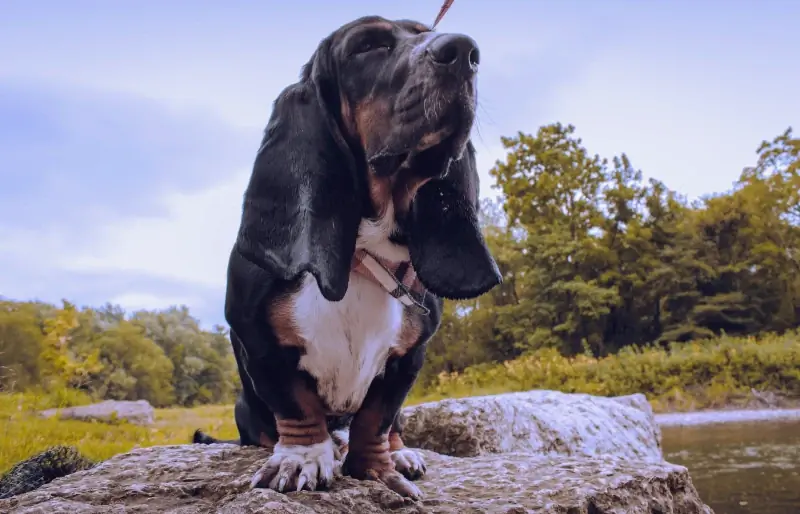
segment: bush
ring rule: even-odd
[[[667,347],[651,346],[638,349],[630,347],[610,356],[599,359],[582,355],[571,358],[562,357],[555,349],[544,349],[517,359],[498,364],[484,364],[467,368],[462,373],[441,373],[429,387],[417,387],[411,395],[415,402],[445,397],[458,397],[538,389],[548,389],[571,393],[584,393],[605,396],[614,396],[644,393],[657,410],[683,410],[724,406],[731,397],[748,392],[752,389],[776,392],[795,397],[800,396],[800,338],[796,332],[783,336],[767,335],[758,339],[727,337],[689,343],[674,343]]]

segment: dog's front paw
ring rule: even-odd
[[[265,487],[280,492],[307,490],[312,491],[327,487],[333,480],[336,463],[334,456],[334,446],[331,438],[323,442],[307,446],[301,445],[286,445],[279,443],[275,445],[273,454],[252,478],[251,487]]]
[[[419,488],[394,468],[387,449],[382,453],[370,453],[362,454],[358,452],[349,452],[343,464],[343,474],[347,475],[360,480],[372,480],[382,482],[391,490],[403,496],[418,500],[423,499],[423,494]]]
[[[422,454],[410,448],[402,448],[391,452],[391,458],[395,469],[405,477],[410,480],[416,480],[422,477],[427,471],[425,460]]]

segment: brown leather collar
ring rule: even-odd
[[[353,257],[351,270],[371,280],[379,285],[406,307],[426,315],[430,312],[423,303],[427,292],[417,276],[411,262],[394,262],[372,254],[362,249],[357,249]]]

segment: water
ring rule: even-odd
[[[714,509],[716,514],[800,514],[800,418],[779,421],[771,420],[726,422],[718,424],[699,424],[704,420],[678,417],[660,419],[672,426],[662,426],[664,454],[667,461],[686,466],[703,501]]]

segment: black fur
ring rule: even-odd
[[[392,425],[397,432],[403,430],[397,414],[424,362],[425,344],[439,327],[443,298],[470,298],[483,294],[501,281],[499,271],[484,242],[477,223],[478,183],[474,149],[468,140],[474,114],[474,85],[431,63],[425,47],[440,37],[416,23],[367,17],[344,26],[322,41],[305,68],[299,82],[284,89],[275,102],[245,195],[240,229],[229,259],[225,314],[243,388],[234,410],[240,439],[228,442],[257,446],[263,434],[275,442],[278,437],[274,415],[296,419],[302,415],[290,384],[299,378],[315,389],[314,378],[298,368],[300,349],[281,346],[265,314],[274,300],[296,291],[304,273],[311,273],[327,301],[340,301],[346,294],[359,221],[376,213],[369,194],[370,172],[382,177],[398,172],[399,167],[433,179],[421,187],[407,212],[396,213],[402,232],[393,236],[407,243],[418,276],[431,293],[424,299],[431,313],[421,320],[422,332],[417,343],[401,357],[390,359],[383,375],[375,379],[367,396],[378,397],[384,413],[382,431]],[[343,115],[343,102],[352,110],[378,98],[391,108],[390,120],[361,138],[349,131]],[[434,91],[445,108],[433,118],[423,102]],[[420,137],[434,132],[443,134],[440,143],[426,149],[419,146]],[[328,429],[347,426],[351,416],[331,416]],[[196,443],[220,442],[198,430],[192,440]]]

